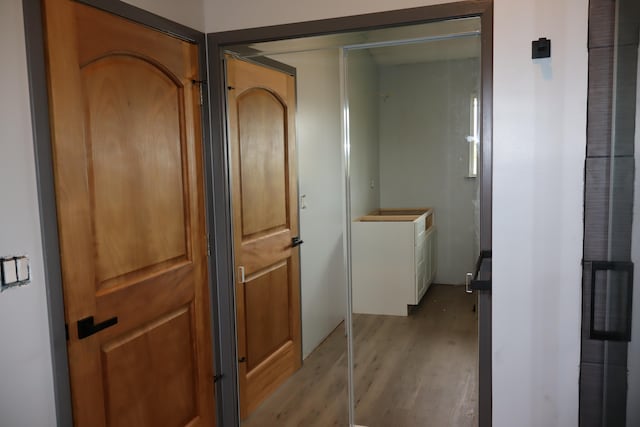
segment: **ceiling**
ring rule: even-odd
[[[471,58],[480,57],[480,36],[472,36],[468,37],[444,40],[432,41],[425,43],[403,45],[371,49],[368,50],[376,63],[381,66],[422,63],[428,62]]]
[[[342,48],[359,49],[358,45],[365,47],[378,65],[383,66],[480,57],[480,18],[467,18],[416,25],[348,33],[328,35],[236,46],[230,47],[230,51],[244,57],[269,56],[276,58],[280,54]],[[387,42],[397,42],[397,45],[387,46]],[[385,44],[383,48],[375,44]]]

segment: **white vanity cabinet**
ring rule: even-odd
[[[436,272],[436,249],[435,242],[436,234],[432,208],[422,209],[382,209],[357,219],[352,223],[352,278],[353,312],[360,313],[407,316],[408,306],[418,304],[432,282]]]

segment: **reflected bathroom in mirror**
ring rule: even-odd
[[[236,267],[244,269],[244,277],[236,285],[236,297],[238,336],[240,414],[243,426],[318,425],[349,425],[347,337],[345,322],[347,318],[347,281],[344,236],[344,182],[341,128],[339,72],[339,49],[331,47],[312,50],[275,43],[270,46],[237,47],[238,51],[251,53],[276,48],[279,54],[239,56],[227,59],[227,80],[231,88],[228,98],[231,119],[232,149],[232,165],[236,166],[236,181],[241,188],[233,194],[243,202],[234,204],[236,229],[242,223],[241,231],[235,233]],[[251,210],[256,212],[261,230],[246,229]],[[297,246],[286,244],[297,236],[303,243]],[[252,256],[256,253],[265,263],[256,266]],[[266,238],[276,239],[272,247],[264,247]],[[276,248],[283,246],[292,246],[283,251]],[[299,260],[286,257],[299,255]]]
[[[447,34],[356,46],[345,50],[350,158],[350,214],[352,222],[351,240],[355,415],[355,424],[368,426],[478,425],[478,327],[475,295],[467,293],[464,285],[467,274],[473,272],[480,253],[480,239],[478,161],[479,157],[480,27],[478,19],[449,23],[462,24],[458,30]]]
[[[243,426],[349,426],[477,425],[477,318],[475,296],[464,292],[465,273],[472,271],[479,252],[479,181],[477,177],[480,154],[480,18],[467,18],[416,25],[227,47],[226,53],[227,99],[232,197],[240,418]]]

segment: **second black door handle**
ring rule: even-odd
[[[303,240],[301,240],[299,236],[296,236],[292,238],[292,247],[296,247],[299,246],[304,243]]]

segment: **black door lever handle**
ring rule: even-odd
[[[94,323],[94,316],[90,316],[82,319],[77,322],[78,338],[83,339],[112,326],[116,325],[118,322],[118,317],[113,317],[102,322],[97,324]]]
[[[292,238],[292,247],[296,247],[299,246],[304,243],[303,240],[301,240],[299,236],[296,236]]]

